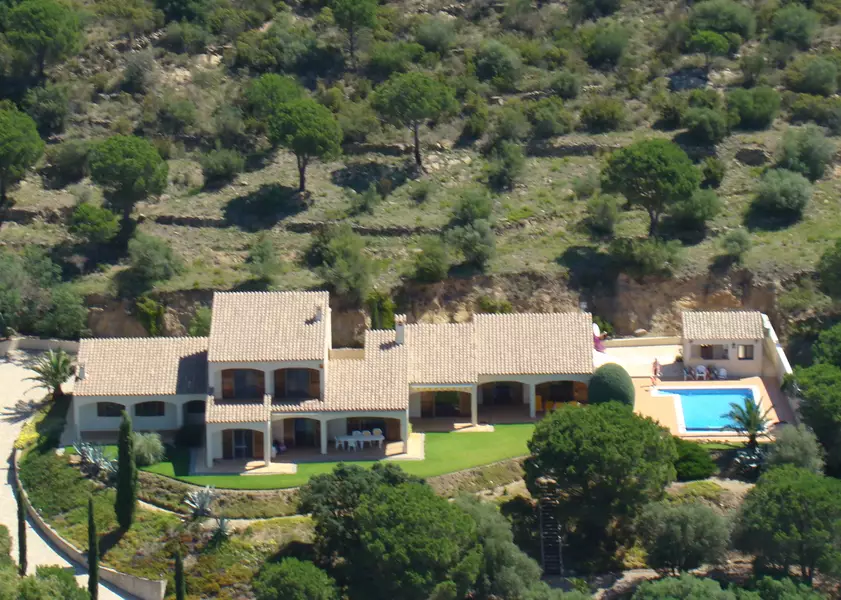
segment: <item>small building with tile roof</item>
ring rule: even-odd
[[[702,365],[712,369],[725,369],[728,375],[743,377],[762,375],[764,342],[766,335],[766,326],[761,312],[748,310],[722,310],[718,311],[687,311],[682,313],[682,340],[684,365],[690,370]]]
[[[404,315],[397,315],[394,331],[366,330],[362,349],[332,349],[330,309],[328,292],[216,292],[213,301],[209,338],[84,339],[80,342],[79,365],[73,408],[77,438],[91,432],[116,431],[122,410],[130,411],[138,430],[174,431],[186,425],[203,427],[205,460],[210,467],[218,459],[270,459],[273,445],[314,446],[327,454],[329,442],[357,430],[380,430],[386,440],[402,440],[406,448],[410,418],[459,417],[476,425],[482,412],[497,411],[523,419],[532,418],[551,400],[568,401],[586,399],[586,385],[593,371],[592,317],[586,313],[475,315],[471,322],[455,324],[408,324]]]

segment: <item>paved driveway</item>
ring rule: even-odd
[[[33,382],[24,380],[32,374],[27,368],[36,355],[21,352],[14,352],[7,358],[0,358],[0,457],[10,457],[14,442],[24,422],[32,412],[31,402],[40,401],[44,395],[43,389],[33,389]],[[35,530],[29,522],[27,533],[28,573],[34,573],[37,565],[57,565],[74,569],[77,579],[81,585],[87,586],[87,573],[84,567],[71,562]],[[17,561],[17,518],[16,507],[8,461],[4,460],[0,464],[6,472],[0,488],[0,523],[7,526],[12,536],[12,557]],[[103,584],[100,588],[99,597],[103,599],[131,599],[131,597],[116,592]]]

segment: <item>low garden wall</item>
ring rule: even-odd
[[[641,337],[636,337],[622,338],[603,340],[604,347],[635,347],[650,346],[673,345],[679,345],[683,342],[679,336],[664,337],[645,336]]]
[[[66,340],[52,339],[46,339],[27,337],[14,337],[0,341],[0,356],[5,356],[10,352],[17,350],[34,350],[41,351],[62,349],[67,352],[74,354],[78,352],[79,342]]]
[[[164,600],[167,582],[163,580],[153,580],[130,575],[103,566],[99,566],[99,573],[100,579],[109,583],[120,590],[142,600]],[[37,511],[30,503],[26,491],[20,483],[18,476],[18,461],[19,453],[18,449],[13,449],[12,461],[13,467],[13,480],[16,487],[21,490],[26,509],[35,526],[42,533],[62,552],[68,556],[72,561],[87,567],[87,555],[57,533],[49,524],[45,522]]]

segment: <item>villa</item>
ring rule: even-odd
[[[377,431],[385,441],[407,453],[411,426],[435,421],[475,428],[481,423],[529,421],[561,402],[587,402],[587,385],[595,368],[606,362],[620,362],[638,379],[651,364],[650,356],[627,347],[606,347],[595,337],[591,315],[584,312],[541,314],[475,314],[471,322],[454,324],[407,324],[405,316],[397,315],[395,330],[366,330],[363,348],[333,348],[328,292],[217,292],[213,298],[210,337],[85,339],[80,342],[70,424],[74,438],[113,434],[118,428],[122,411],[129,411],[136,430],[172,433],[187,425],[204,428],[203,461],[208,469],[221,460],[256,460],[270,464],[276,448],[310,448],[323,455],[353,431]],[[682,346],[686,363],[719,363],[736,376],[746,377],[763,375],[763,348],[768,338],[767,319],[758,312],[734,311],[715,313],[684,313],[682,345],[668,346],[673,359]]]

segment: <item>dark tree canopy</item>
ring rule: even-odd
[[[337,600],[339,596],[334,580],[325,572],[311,562],[299,560],[293,557],[288,557],[277,563],[269,563],[264,566],[254,583],[254,589],[257,600]]]
[[[376,90],[374,101],[374,107],[384,118],[394,124],[408,127],[413,131],[416,167],[422,167],[419,136],[419,128],[423,121],[440,119],[454,108],[454,99],[452,90],[432,76],[425,73],[414,71],[393,76]]]
[[[787,573],[790,568],[797,568],[804,580],[811,582],[817,572],[836,573],[841,565],[840,541],[841,537],[841,481],[791,466],[783,466],[770,470],[761,477],[756,485],[747,495],[738,515],[734,537],[737,549],[755,555],[758,564]]]
[[[819,335],[817,341],[812,345],[813,361],[820,363],[825,363],[841,367],[841,322],[828,329],[823,330]]]
[[[35,122],[27,115],[13,108],[0,109],[0,210],[5,206],[9,189],[23,178],[27,170],[33,166],[43,153],[44,143],[39,136]]]
[[[642,207],[648,212],[650,220],[649,229],[649,236],[656,235],[660,217],[675,203],[693,194],[700,184],[700,173],[683,150],[671,141],[659,139],[653,139],[637,142],[615,152],[611,155],[603,172],[603,186],[604,190],[623,194],[630,204]]]
[[[292,77],[273,73],[268,73],[250,81],[243,93],[246,111],[252,116],[258,119],[265,119],[274,112],[280,109],[281,105],[304,98],[304,91],[300,84]]]
[[[633,407],[635,400],[635,390],[633,382],[626,370],[621,365],[614,363],[607,363],[596,369],[589,383],[588,392],[588,402],[592,404],[616,401]]]
[[[347,32],[351,64],[356,67],[356,51],[357,37],[360,29],[373,27],[376,23],[376,15],[378,4],[376,0],[332,0],[331,7],[336,24]]]
[[[628,534],[629,523],[646,503],[662,498],[664,487],[675,478],[674,464],[676,453],[672,436],[654,421],[637,415],[624,405],[615,402],[588,406],[567,405],[555,411],[538,423],[529,445],[530,455],[525,464],[527,486],[533,495],[540,493],[540,478],[551,480],[557,488],[558,513],[569,529],[569,545],[577,550],[582,560],[591,563],[593,567],[604,566],[593,563],[612,556],[615,544]]]
[[[39,76],[43,76],[44,70],[47,64],[62,60],[78,50],[82,40],[82,33],[78,14],[70,5],[58,0],[24,0],[9,11],[5,28],[5,35],[11,46],[28,58],[36,69]]]
[[[815,434],[826,453],[827,470],[832,473],[841,473],[841,368],[830,363],[819,363],[810,367],[796,369],[795,374],[800,396],[799,411],[803,421]]]

